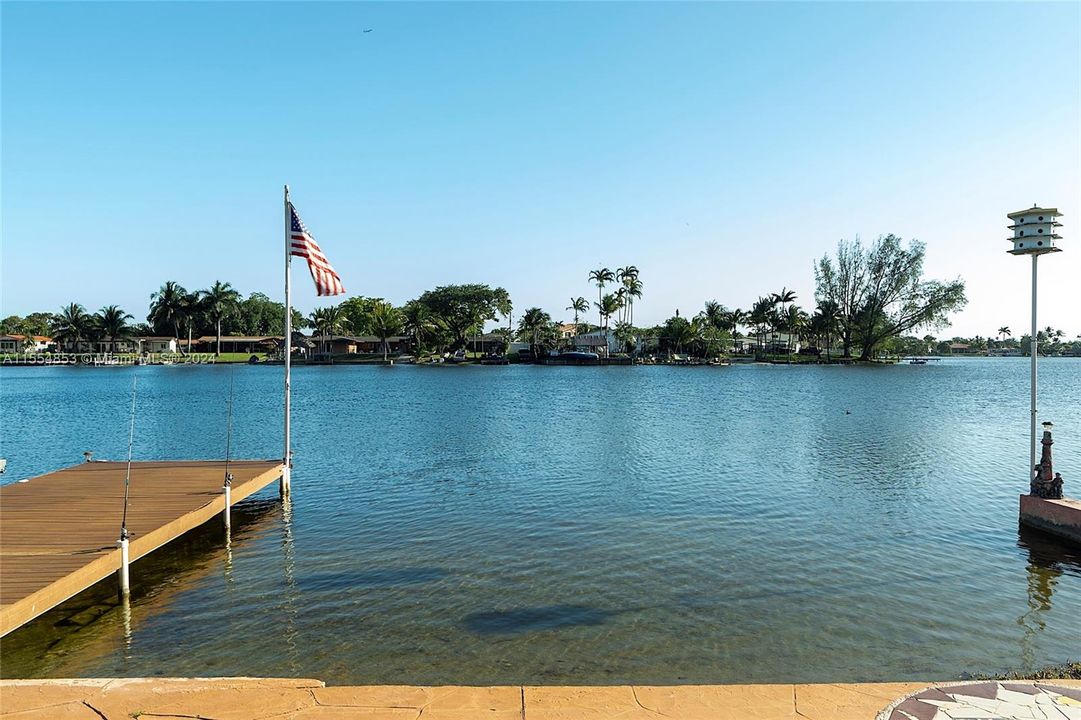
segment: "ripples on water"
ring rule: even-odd
[[[1081,555],[1041,535],[1017,532],[1017,494],[1027,488],[1028,364],[1022,359],[963,359],[921,366],[865,367],[736,366],[728,368],[304,367],[294,370],[294,499],[283,509],[269,490],[242,514],[229,553],[212,526],[135,568],[131,636],[125,640],[119,609],[100,604],[101,618],[82,629],[53,625],[72,613],[54,613],[4,640],[4,675],[303,675],[337,683],[618,683],[838,681],[950,678],[965,672],[1022,669],[1081,655]],[[161,367],[135,369],[5,368],[0,385],[7,482],[77,462],[86,448],[107,459],[125,455],[131,372],[140,375],[137,458],[222,457],[229,375],[237,380],[233,446],[237,457],[272,457],[280,453],[280,368]],[[1041,404],[1056,424],[1056,463],[1074,494],[1081,494],[1081,360],[1051,360],[1041,363]]]

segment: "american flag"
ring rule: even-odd
[[[314,239],[300,218],[293,204],[289,203],[291,218],[290,236],[291,244],[290,255],[306,258],[317,292],[318,296],[332,296],[346,293],[339,276],[332,267]]]

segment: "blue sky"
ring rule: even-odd
[[[383,296],[399,304],[438,284],[481,281],[508,288],[517,312],[537,304],[559,318],[572,295],[596,296],[586,274],[597,266],[638,265],[646,293],[635,309],[639,325],[696,312],[707,298],[746,308],[758,295],[793,287],[805,307],[813,305],[813,261],[845,238],[894,233],[926,241],[928,276],[967,279],[970,303],[947,334],[992,334],[1005,323],[1019,335],[1028,324],[1028,261],[1009,256],[1005,213],[1037,203],[1063,211],[1065,252],[1041,261],[1041,322],[1081,334],[1081,4],[396,3],[2,3],[2,314],[21,314],[77,301],[92,309],[116,302],[142,319],[149,295],[167,278],[194,289],[225,279],[243,291],[282,296],[282,183],[290,183],[297,207],[353,294]],[[306,312],[319,304],[303,267],[294,269],[296,306]]]

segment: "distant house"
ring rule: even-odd
[[[151,353],[158,354],[178,352],[178,343],[176,338],[164,336],[138,336],[130,338],[130,341],[133,346],[133,351],[140,354]]]
[[[576,351],[593,352],[603,355],[607,352],[608,356],[619,353],[623,353],[626,349],[624,343],[617,339],[614,331],[601,329],[577,335],[572,338],[572,343]],[[635,351],[640,352],[643,346],[643,340],[639,338]]]
[[[966,343],[952,342],[949,345],[949,350],[950,354],[978,354],[982,352],[981,348]]]
[[[48,351],[54,346],[52,337],[36,335],[29,336],[18,334],[6,334],[0,336],[0,353],[13,353],[30,352],[35,353]]]
[[[497,333],[488,333],[468,338],[466,342],[466,349],[471,352],[486,354],[502,353],[507,345],[506,335]]]
[[[321,335],[314,335],[308,338],[313,347],[313,352],[337,355],[358,354],[371,354],[383,352],[383,342],[379,337],[373,336]],[[392,354],[399,354],[410,351],[411,339],[406,336],[392,336],[387,338],[387,351]]]
[[[267,353],[272,352],[284,342],[284,336],[257,336],[223,335],[219,350],[216,336],[206,335],[193,340],[189,352],[211,353],[215,352],[228,353]]]
[[[581,324],[569,323],[561,323],[558,328],[560,339],[567,339],[575,337],[578,333],[578,330]]]

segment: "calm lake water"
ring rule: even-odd
[[[331,683],[620,683],[858,681],[945,678],[1081,659],[1081,552],[1017,528],[1017,495],[1028,488],[1028,365],[1026,359],[984,358],[887,367],[302,367],[294,370],[294,497],[285,507],[271,487],[240,511],[228,551],[217,524],[132,567],[135,598],[129,615],[110,601],[110,583],[4,639],[2,674],[12,676],[256,675],[316,677]],[[223,457],[230,375],[236,383],[233,448],[236,457],[269,458],[280,455],[281,367],[5,368],[0,375],[5,483],[78,462],[84,449],[111,460],[125,456],[132,373],[139,375],[136,459]],[[1056,463],[1072,495],[1081,494],[1081,359],[1041,361],[1041,418],[1056,422]]]

